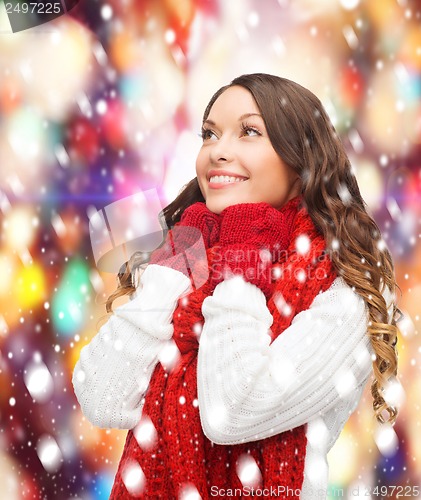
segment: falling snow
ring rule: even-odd
[[[178,500],[201,500],[202,498],[197,489],[194,485],[187,483],[185,483],[182,487],[180,493],[178,497]]]
[[[50,473],[55,473],[60,469],[62,462],[62,454],[60,449],[56,441],[53,436],[49,435],[42,435],[39,439],[36,446],[38,456],[45,470]]]
[[[140,494],[143,490],[145,486],[145,476],[141,467],[137,462],[130,462],[126,464],[126,465],[122,473],[122,479],[128,491],[132,495],[136,495]]]
[[[391,426],[388,425],[378,426],[375,432],[374,437],[375,442],[381,454],[386,457],[393,456],[398,448],[398,438],[395,431]]]
[[[51,397],[53,393],[54,387],[53,379],[50,372],[45,364],[41,361],[32,361],[25,367],[24,376],[25,384],[31,396],[36,402],[41,403],[48,401]]]
[[[251,455],[247,454],[243,454],[238,458],[237,465],[237,474],[243,486],[253,487],[257,487],[261,483],[262,475],[260,470],[255,460]]]
[[[140,421],[134,429],[134,435],[139,445],[143,450],[147,451],[154,448],[156,444],[157,440],[157,433],[155,427],[149,417],[145,415],[143,415]]]
[[[302,255],[304,255],[308,253],[310,249],[310,245],[311,246],[309,237],[307,235],[303,234],[303,235],[298,236],[295,242],[295,246],[298,253]]]
[[[161,350],[159,354],[159,360],[163,367],[168,371],[170,371],[175,368],[180,357],[180,352],[175,342],[171,340],[166,342],[164,346]]]

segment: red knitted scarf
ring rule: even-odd
[[[151,446],[139,445],[136,430],[129,431],[111,494],[110,499],[119,500],[127,498],[174,499],[183,498],[183,492],[197,491],[203,500],[217,497],[214,492],[225,490],[224,498],[240,498],[238,492],[244,488],[237,474],[239,459],[246,453],[253,457],[261,472],[260,488],[274,488],[278,491],[289,491],[283,498],[290,500],[299,496],[292,496],[292,491],[298,492],[302,485],[306,448],[305,425],[263,440],[237,445],[214,445],[204,436],[201,426],[197,398],[197,358],[198,344],[197,335],[204,321],[201,311],[203,300],[212,293],[208,283],[189,295],[187,300],[181,300],[173,315],[174,337],[181,354],[179,364],[168,374],[159,363],[153,374],[144,405],[140,427],[152,429],[151,421],[156,431],[156,439]],[[325,253],[325,244],[304,208],[298,211],[289,249],[275,264],[277,280],[273,285],[273,293],[267,304],[274,320],[271,328],[273,340],[289,326],[294,316],[309,307],[317,294],[328,289],[336,277],[330,260]],[[306,252],[301,251],[309,241],[310,249]],[[209,263],[212,263],[212,248],[208,252]],[[230,496],[228,489],[236,489],[235,496]]]

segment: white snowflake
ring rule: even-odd
[[[336,251],[339,250],[340,246],[340,243],[338,239],[334,238],[333,240],[332,238],[331,246],[332,250]]]
[[[107,102],[103,99],[101,99],[97,101],[96,106],[96,110],[98,114],[103,115],[105,114],[108,108]]]
[[[298,270],[297,269],[296,275],[296,279],[301,283],[305,282],[307,277],[306,272],[302,269]]]
[[[42,435],[38,440],[36,448],[38,456],[44,468],[48,472],[53,473],[57,472],[60,468],[63,460],[61,451],[56,441],[53,436],[47,435]]]
[[[140,494],[143,490],[145,486],[145,482],[146,478],[142,469],[138,463],[133,461],[126,465],[122,473],[122,480],[130,494],[135,495]]]
[[[142,415],[142,418],[133,431],[135,437],[139,445],[142,449],[146,451],[152,449],[156,445],[157,439],[157,433],[154,425],[150,418],[146,415]]]
[[[286,302],[282,294],[277,292],[275,296],[274,294],[274,302],[277,308],[281,315],[285,316],[289,316],[291,314],[292,310],[291,306]]]
[[[296,238],[295,245],[296,249],[299,254],[304,255],[308,253],[310,249],[311,245],[309,237],[306,234],[302,234]]]
[[[309,443],[313,448],[317,449],[324,450],[329,438],[329,432],[327,426],[322,418],[318,418],[309,424],[307,430],[306,436]]]
[[[344,398],[350,394],[357,386],[357,382],[355,377],[351,369],[345,369],[340,372],[335,376],[334,383],[336,389],[339,395],[339,397]]]
[[[306,472],[307,476],[311,483],[320,484],[320,477],[327,477],[328,471],[328,466],[325,460],[321,455],[311,457],[306,464]]]
[[[221,404],[222,405],[217,405],[212,408],[209,413],[209,419],[212,423],[212,427],[217,428],[223,425],[225,422],[227,418],[227,413],[223,405]]]
[[[237,474],[243,486],[254,487],[258,486],[261,482],[262,476],[261,472],[254,458],[249,454],[244,454],[239,457],[237,464]]]
[[[380,251],[384,251],[387,247],[385,242],[384,239],[379,239],[377,243],[377,247]]]
[[[388,457],[394,455],[398,446],[398,438],[392,426],[385,424],[379,424],[376,430],[374,435],[374,439],[378,448],[380,452],[383,456]]]
[[[178,361],[180,357],[180,353],[178,348],[175,342],[171,339],[165,343],[159,354],[158,358],[161,364],[166,371],[171,371],[176,366]]]
[[[195,335],[199,337],[200,336],[202,332],[203,326],[202,322],[198,322],[193,325],[193,331],[195,334]]]
[[[43,403],[49,400],[53,394],[54,388],[53,379],[47,367],[41,359],[36,361],[31,361],[26,365],[24,375],[24,382],[32,398],[39,403]]]
[[[401,384],[397,378],[393,376],[385,385],[383,395],[386,402],[391,405],[395,407],[401,407],[405,399],[405,392]]]
[[[339,185],[338,194],[340,198],[345,205],[349,204],[352,198],[352,197],[346,185],[344,184]]]
[[[101,11],[100,11],[102,19],[106,21],[108,21],[112,18],[113,14],[113,10],[111,6],[107,4],[105,4],[101,7]]]
[[[197,489],[193,484],[189,483],[185,483],[182,487],[180,493],[178,497],[179,500],[201,500],[202,498]]]

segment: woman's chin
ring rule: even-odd
[[[257,203],[264,200],[256,198],[252,196],[248,196],[226,197],[208,196],[206,199],[206,205],[209,210],[214,213],[219,215],[224,209],[230,206],[239,204],[244,203]]]
[[[221,200],[223,199],[219,200],[213,198],[209,200],[209,196],[206,201],[206,205],[209,210],[214,213],[218,215],[226,208],[232,205],[237,204],[242,202],[238,200],[227,200],[229,199]]]
[[[210,201],[206,200],[206,205],[208,209],[209,210],[214,213],[218,215],[220,214],[225,207],[220,203],[215,203],[214,201]]]

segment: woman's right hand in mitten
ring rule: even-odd
[[[208,277],[208,266],[206,249],[213,245],[217,239],[219,234],[219,216],[209,211],[204,203],[198,202],[188,207],[184,212],[179,223],[168,231],[164,244],[153,252],[150,259],[150,264],[162,265],[176,270],[181,272],[191,279],[195,287],[198,288],[206,282]]]
[[[217,241],[219,236],[220,222],[220,216],[210,211],[204,202],[196,202],[185,209],[183,213],[179,224],[182,226],[187,226],[197,228],[202,234],[206,249],[212,247]]]
[[[289,244],[300,198],[296,197],[279,210],[266,203],[248,203],[229,206],[221,212],[221,220],[218,252],[215,253],[212,267],[211,280],[215,286],[223,280],[235,275],[241,275],[245,280],[258,286],[268,298],[271,291],[271,283],[272,263],[282,251],[286,250]]]

